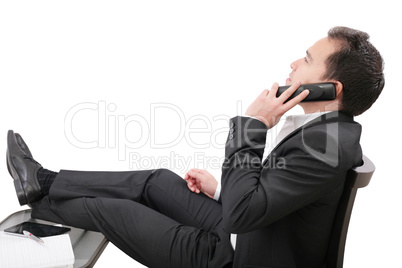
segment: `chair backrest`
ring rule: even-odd
[[[357,191],[357,189],[368,185],[375,169],[374,165],[367,157],[363,156],[363,165],[350,170],[347,175],[343,193],[339,203],[337,212],[335,217],[327,255],[327,261],[326,268],[339,268],[343,267],[344,252],[348,228],[353,207]]]

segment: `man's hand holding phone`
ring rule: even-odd
[[[276,97],[279,86],[278,83],[274,83],[271,90],[264,90],[257,98],[248,108],[246,111],[246,115],[254,117],[262,121],[266,125],[270,128],[276,125],[279,121],[282,115],[295,106],[301,102],[309,94],[309,90],[305,90],[291,100],[287,101],[290,96],[298,89],[301,84],[302,83],[298,82],[292,85],[284,92],[278,97]]]

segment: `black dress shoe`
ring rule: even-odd
[[[32,156],[29,151],[29,155],[22,150],[13,131],[9,130],[7,138],[7,166],[10,173],[14,180],[14,184],[19,202],[21,205],[30,204],[42,198],[43,196],[37,177],[37,172],[42,166],[32,158]]]
[[[31,151],[30,152],[29,148],[23,139],[20,134],[16,133],[15,132],[15,137],[17,142],[19,146],[26,155],[32,158],[33,158]]]

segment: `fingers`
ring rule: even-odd
[[[278,97],[276,97],[279,88],[279,84],[275,82],[272,86],[270,91],[267,89],[261,92],[258,98],[266,98],[264,97],[276,98],[282,102],[283,104],[287,100],[288,100],[290,96],[292,96],[295,91],[300,87],[301,83],[302,82],[297,82],[293,84]],[[304,91],[296,97],[292,99],[292,102],[297,102],[296,104],[303,100],[308,94],[310,92],[306,92]]]
[[[194,169],[190,169],[185,175],[184,179],[186,180],[190,178],[191,177],[195,177],[199,175],[197,174],[203,174],[203,170],[199,169],[198,169],[192,168]]]
[[[202,174],[201,173],[202,170],[195,169],[191,169],[185,174],[184,179],[187,183],[187,186],[189,189],[191,191],[198,194],[202,191],[197,183],[197,179],[199,179]]]
[[[192,169],[188,171],[186,175],[188,175],[188,176],[196,179],[200,177],[201,173],[201,172],[195,169]]]
[[[288,88],[288,89],[281,94],[278,98],[283,104],[283,108],[286,110],[289,110],[295,106],[299,103],[305,98],[306,98],[310,91],[306,90],[305,90],[292,99],[287,102],[285,101],[288,100],[290,96],[292,96],[295,91],[300,87],[301,83],[302,82],[297,82],[293,84]],[[275,91],[275,96],[278,89],[277,87]]]
[[[190,169],[186,174],[184,178],[186,180],[188,188],[193,192],[198,194],[202,193],[211,198],[213,198],[218,184],[217,180],[208,171],[201,169]]]
[[[204,175],[210,174],[208,172],[208,171],[202,169],[198,169],[194,168],[190,170],[189,170],[188,174],[193,177],[197,179],[202,179]]]
[[[263,90],[259,96],[260,97],[265,97],[271,92],[267,89],[264,90],[264,92]]]
[[[302,92],[294,98],[289,101],[283,105],[286,110],[289,110],[298,104],[309,95],[310,91],[309,90],[305,90]]]
[[[301,83],[302,82],[297,82],[293,84],[278,97],[279,101],[280,99],[283,104],[287,99],[289,99],[290,96],[300,87]],[[277,87],[275,94],[276,97],[276,93],[278,89]]]
[[[274,83],[271,88],[271,90],[263,90],[257,98],[248,108],[245,114],[256,118],[263,122],[268,128],[271,128],[277,124],[282,115],[306,98],[310,91],[305,91],[300,94],[291,100],[287,101],[301,85],[301,81],[293,84],[278,97],[276,97],[279,87],[278,83]]]
[[[279,88],[279,84],[275,82],[272,86],[270,91],[268,91],[269,95],[270,96],[272,97],[270,98],[276,98],[276,95]]]
[[[187,179],[187,187],[188,187],[190,191],[197,193],[200,193],[200,190],[198,186],[194,180],[193,179],[189,179],[188,181]]]

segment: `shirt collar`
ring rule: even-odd
[[[277,136],[275,143],[275,145],[279,144],[284,138],[297,129],[308,123],[313,120],[325,114],[330,112],[331,111],[327,111],[325,112],[320,112],[308,114],[292,115],[290,115],[285,118],[285,122],[282,127]]]
[[[325,114],[330,112],[331,111],[328,111],[324,112],[320,112],[308,114],[292,115],[287,116],[285,120],[285,124],[289,124],[293,126],[293,130],[295,130],[300,127],[321,116]]]

